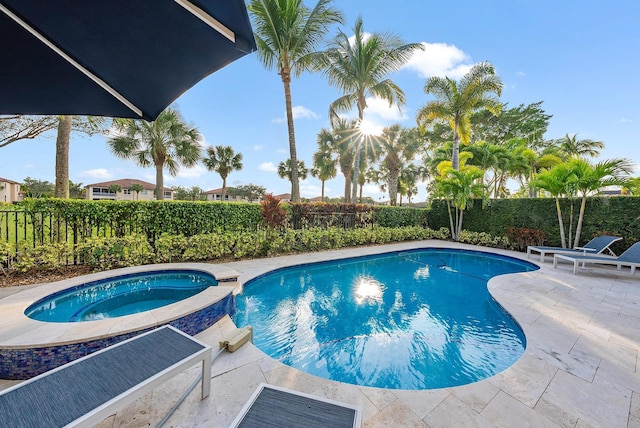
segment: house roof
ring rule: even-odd
[[[311,198],[310,201],[313,202],[322,202],[323,200],[322,196],[318,196],[318,197]]]
[[[210,190],[204,192],[204,194],[221,194],[222,192],[222,188],[219,188]]]
[[[3,182],[11,184],[21,184],[21,183],[4,178],[0,177],[0,182]]]
[[[291,194],[289,193],[284,193],[286,194],[272,195],[275,197],[282,200],[283,199],[291,200]]]
[[[136,179],[124,178],[126,179],[122,179],[96,183],[86,185],[85,187],[108,187],[112,185],[120,185],[123,189],[127,189],[133,184],[141,184],[145,190],[155,190],[156,186],[155,184]],[[164,191],[172,191],[172,189],[164,186]]]
[[[205,191],[204,194],[214,194],[212,195],[220,194],[221,196],[222,192],[222,188],[216,188],[218,189],[214,189],[207,191]],[[231,187],[227,187],[226,189],[227,195],[233,189],[235,188]]]

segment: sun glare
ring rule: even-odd
[[[354,291],[356,303],[361,304],[365,302],[374,303],[378,303],[382,301],[383,289],[382,284],[373,278],[369,277],[358,277]]]
[[[363,119],[359,126],[359,132],[366,137],[367,136],[371,136],[380,135],[382,131],[382,127],[370,121]]]

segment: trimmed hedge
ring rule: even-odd
[[[374,210],[374,214],[373,216],[375,224],[382,227],[406,227],[410,226],[423,227],[428,227],[429,210],[422,208],[395,207],[376,206]]]
[[[560,235],[554,198],[493,199],[483,210],[479,202],[464,213],[463,229],[475,232],[485,232],[495,236],[505,236],[508,228],[518,228],[537,229],[543,231],[546,237],[545,245],[560,246]],[[635,242],[640,241],[640,197],[623,196],[625,197],[593,197],[587,199],[580,243],[584,244],[594,236],[606,234],[624,237],[624,242],[614,245],[614,251],[621,252]],[[428,226],[433,229],[449,226],[446,202],[438,200],[432,203],[428,218]],[[572,202],[573,204],[573,230],[575,230],[580,208],[580,199],[562,199],[561,206],[567,239]]]
[[[142,233],[152,241],[163,233],[169,233],[188,236],[220,230],[230,231],[237,230],[256,230],[263,225],[260,204],[239,203],[176,201],[104,201],[49,199],[29,199],[19,205],[34,218],[35,213],[49,215],[57,221],[63,221],[69,229],[85,231],[84,235],[89,237],[103,230],[105,235],[125,236],[135,233]]]

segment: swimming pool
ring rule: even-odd
[[[204,291],[208,287],[217,285],[216,278],[205,272],[182,270],[169,270],[147,273],[139,273],[115,277],[83,284],[46,297],[26,308],[25,315],[35,320],[51,322],[76,322],[97,320],[123,316],[151,310],[182,300]]]
[[[246,282],[243,294],[237,296],[237,308],[233,319],[238,326],[252,325],[254,329],[254,343],[267,354],[290,366],[324,378],[359,385],[398,389],[431,389],[467,384],[487,378],[511,366],[523,354],[526,344],[524,334],[515,321],[490,295],[487,289],[487,281],[493,276],[539,269],[534,264],[513,258],[475,251],[431,248],[315,263],[276,270]]]

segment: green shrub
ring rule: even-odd
[[[55,270],[67,265],[73,254],[72,247],[66,243],[52,243],[54,244],[40,245],[33,247],[27,246],[19,247],[19,252],[13,264],[14,268],[21,272],[26,272],[32,270]]]
[[[374,224],[383,227],[402,227],[413,226],[428,227],[428,210],[423,208],[393,207],[386,207],[376,206],[374,212]]]
[[[76,250],[78,255],[85,264],[101,270],[123,267],[147,264],[154,260],[154,253],[145,236],[137,234],[124,237],[107,237],[90,239],[83,243],[78,245]]]

